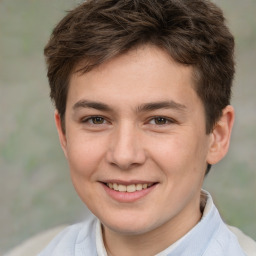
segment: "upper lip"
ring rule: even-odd
[[[114,183],[129,186],[127,185],[138,184],[152,184],[159,183],[155,181],[141,180],[125,180],[113,179],[109,179],[107,180],[103,180],[99,182],[106,183]]]

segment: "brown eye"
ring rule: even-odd
[[[104,122],[104,118],[100,117],[92,117],[91,120],[93,124],[103,124]]]
[[[166,118],[160,117],[156,117],[155,119],[154,117],[155,124],[158,125],[163,125],[168,123],[168,120]]]

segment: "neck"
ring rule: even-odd
[[[154,255],[162,251],[170,246],[180,239],[200,221],[202,215],[200,209],[200,202],[198,199],[198,203],[194,209],[192,213],[190,208],[189,210],[189,216],[187,211],[182,212],[167,222],[152,230],[139,234],[123,234],[112,230],[107,227],[103,227],[103,237],[105,246],[109,256],[119,256],[150,255]]]

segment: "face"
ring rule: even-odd
[[[166,229],[177,226],[182,222],[184,226],[191,221],[198,221],[200,213],[199,208],[200,191],[207,164],[211,157],[211,148],[214,138],[212,134],[206,136],[205,125],[205,117],[203,105],[193,88],[192,68],[178,64],[169,57],[163,50],[150,46],[144,46],[113,59],[85,74],[74,73],[71,78],[67,101],[65,119],[66,133],[62,133],[59,117],[56,113],[56,121],[62,146],[70,167],[71,177],[76,190],[80,197],[88,207],[101,221],[107,229],[121,234],[142,234],[152,232],[160,228]]]

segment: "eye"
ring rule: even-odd
[[[106,122],[106,121],[103,117],[97,116],[93,116],[82,120],[83,123],[88,123],[94,125],[98,125],[105,124]]]
[[[105,120],[103,119],[105,118],[99,117],[92,117],[91,120],[93,124],[103,124]]]
[[[150,124],[159,125],[164,125],[172,123],[173,123],[175,122],[171,119],[159,116],[157,117],[152,118],[149,122]]]

